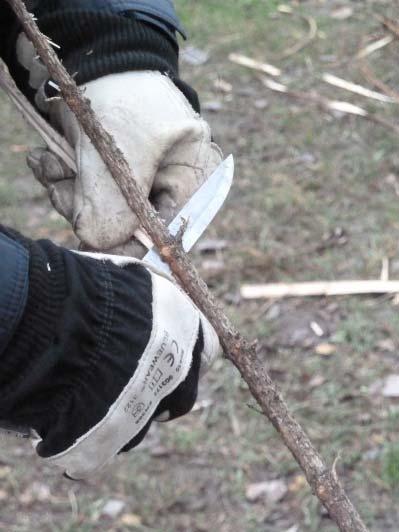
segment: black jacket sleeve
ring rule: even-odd
[[[168,75],[182,91],[196,110],[200,111],[196,93],[179,79],[178,62],[178,45],[176,33],[184,33],[171,0],[31,0],[27,5],[35,15],[42,32],[58,45],[57,51],[68,71],[73,74],[77,83],[82,84],[106,75],[131,70],[154,70]],[[32,102],[35,98],[36,90],[30,84],[29,73],[20,63],[20,59],[17,53],[17,46],[20,28],[7,3],[3,1],[0,5],[0,55],[6,62],[16,82]]]

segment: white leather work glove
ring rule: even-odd
[[[60,469],[70,478],[78,480],[87,478],[99,471],[123,450],[127,451],[139,444],[146,435],[152,420],[164,422],[182,415],[190,410],[194,403],[198,381],[193,373],[194,355],[200,359],[200,375],[204,374],[214,361],[221,349],[216,333],[202,313],[198,310],[186,294],[165,276],[149,269],[148,265],[134,259],[92,254],[80,254],[90,258],[109,261],[122,268],[128,268],[135,265],[140,273],[140,269],[151,275],[152,300],[151,333],[146,347],[140,358],[136,370],[120,393],[116,401],[110,405],[106,416],[86,433],[81,435],[71,446],[61,452],[45,458],[45,462]],[[113,372],[112,362],[108,362],[109,379]],[[199,329],[202,337],[202,346],[198,352]],[[34,443],[40,450],[41,438]],[[132,323],[133,328],[141,325]],[[102,369],[106,369],[107,360]],[[142,324],[146,320],[142,317]]]
[[[169,222],[198,188],[221,162],[221,151],[212,141],[210,129],[206,121],[197,114],[184,96],[169,78],[157,72],[141,71],[109,75],[81,86],[103,126],[114,138],[118,146],[124,153],[138,182],[164,220]],[[63,101],[58,98],[49,101],[47,110],[51,121],[65,136],[75,150],[78,173],[74,175],[60,163],[56,156],[44,149],[36,149],[28,157],[28,163],[37,178],[47,189],[53,205],[72,225],[75,232],[84,245],[90,249],[141,257],[144,249],[131,239],[139,224],[102,160],[88,138],[81,130],[75,117]]]
[[[0,232],[16,244],[28,256],[30,267],[27,306],[15,332],[15,339],[1,355],[5,370],[1,375],[0,430],[29,435],[33,438],[38,455],[49,465],[57,466],[72,479],[84,479],[100,470],[118,454],[134,448],[144,439],[153,422],[173,420],[190,412],[195,403],[200,379],[220,352],[218,337],[206,318],[183,291],[168,277],[138,259],[73,252],[45,240],[33,241],[1,225]]]

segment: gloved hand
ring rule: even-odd
[[[46,241],[33,242],[9,230],[5,234],[21,243],[28,250],[30,263],[29,292],[24,315],[9,347],[1,356],[5,369],[0,376],[1,401],[0,418],[13,426],[31,427],[34,431],[37,452],[48,464],[58,466],[72,479],[83,479],[98,471],[116,455],[138,445],[145,436],[152,422],[173,419],[190,411],[196,399],[199,376],[208,368],[220,350],[217,336],[207,320],[182,290],[166,277],[150,269],[147,264],[132,258],[74,253]],[[13,374],[11,370],[16,364],[19,369]]]
[[[209,126],[193,109],[184,96],[169,78],[157,72],[141,71],[110,75],[88,83],[82,87],[104,127],[108,130],[124,153],[138,182],[164,220],[169,222],[218,165],[221,161],[221,151],[212,141]],[[75,176],[51,153],[43,149],[36,149],[28,157],[28,163],[37,178],[47,189],[54,207],[71,223],[78,238],[90,249],[140,257],[143,253],[142,247],[131,243],[131,239],[139,224],[100,157],[86,135],[82,133],[74,116],[61,99],[54,99],[46,104],[52,123],[60,130],[75,149],[78,172]]]

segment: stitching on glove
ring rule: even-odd
[[[101,268],[104,274],[104,278],[102,283],[105,293],[105,299],[104,320],[99,332],[99,349],[94,351],[95,356],[93,358],[95,362],[100,358],[100,355],[106,351],[106,346],[109,341],[114,314],[114,302],[115,300],[113,287],[111,273],[106,262],[101,262]]]
[[[157,73],[153,72],[149,72],[154,76],[161,80],[161,81],[165,86],[168,89],[169,95],[177,104],[182,104],[187,114],[188,118],[197,120],[202,119],[198,113],[197,114],[186,98],[182,92],[181,92],[167,75]]]
[[[107,448],[100,447],[101,458],[97,465],[95,455],[88,450],[85,444],[89,437],[95,435],[105,423],[112,429],[112,424],[115,411],[128,398],[136,381],[144,378],[147,373],[148,362],[154,363],[155,359],[150,360],[147,356],[141,358],[138,366],[131,380],[121,393],[118,399],[111,407],[106,417],[87,433],[77,440],[73,446],[59,454],[44,460],[48,462],[58,462],[58,466],[68,470],[72,475],[76,474],[86,476],[99,470],[115,456],[121,450],[112,448],[116,445],[109,445],[109,454]],[[157,397],[149,387],[149,391],[153,396],[147,397],[149,408],[144,416],[136,422],[137,434],[141,431],[143,423],[147,423],[153,415],[158,405],[162,399],[171,394],[188,375],[192,362],[192,355],[197,337],[200,320],[200,313],[184,293],[185,304],[189,304],[193,311],[190,321],[186,320],[187,334],[184,344],[185,351],[180,351],[180,373],[176,380],[169,384],[174,387],[165,386],[164,390],[159,392],[159,401],[154,405],[152,401]],[[163,281],[159,284],[160,279],[152,276],[154,285],[154,307],[158,306],[161,312],[156,315],[157,321],[165,310],[164,306],[166,293],[162,297],[163,305],[157,305],[158,301],[157,292],[161,298],[165,286]],[[150,341],[145,350],[146,354],[154,350],[154,340],[158,343],[162,340],[163,334],[158,334],[164,327],[161,322],[156,321]],[[85,455],[88,462],[89,468],[80,467],[82,459]],[[123,447],[127,442],[117,442]],[[68,466],[68,457],[71,462]],[[103,434],[103,442],[106,434]]]

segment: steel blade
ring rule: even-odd
[[[222,162],[212,175],[208,179],[194,194],[174,219],[168,226],[169,232],[175,237],[183,223],[187,224],[182,240],[183,249],[187,252],[191,250],[193,246],[198,240],[210,224],[222,206],[230,190],[232,184],[234,172],[234,160],[231,154],[226,160]],[[166,272],[170,272],[169,266],[163,262],[155,248],[154,248],[146,254],[143,260]]]

